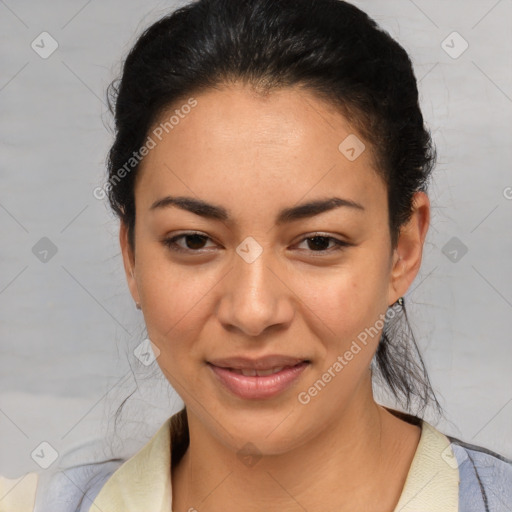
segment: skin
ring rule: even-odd
[[[135,250],[128,243],[126,226],[121,225],[120,239],[127,280],[133,299],[141,304],[150,339],[160,352],[156,362],[187,406],[191,445],[172,473],[173,510],[229,511],[392,511],[398,501],[420,437],[420,428],[397,418],[373,400],[370,367],[381,331],[305,406],[296,397],[309,388],[346,351],[361,332],[370,328],[409,287],[419,270],[430,217],[430,203],[424,192],[415,193],[412,219],[402,228],[397,246],[392,250],[389,231],[386,185],[375,171],[370,144],[355,161],[349,161],[337,148],[349,134],[358,134],[332,107],[305,90],[290,88],[261,97],[240,83],[208,91],[196,96],[198,105],[143,159],[136,182]],[[216,382],[206,360],[237,355],[255,358],[269,354],[286,354],[312,361],[293,386],[275,397],[263,400],[241,400]],[[359,202],[365,210],[343,207],[281,225],[274,223],[278,211],[304,202],[335,196]],[[154,202],[168,195],[195,197],[228,209],[230,221],[211,220],[175,207],[150,209]],[[262,247],[262,254],[250,264],[237,254],[236,248],[250,235]],[[197,240],[181,238],[176,243],[190,253],[173,252],[162,240],[190,231],[197,231],[209,238]],[[236,453],[250,441],[259,460],[253,465],[244,464]],[[350,243],[338,251],[330,240],[316,246],[304,239],[320,234]]]

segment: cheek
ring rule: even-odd
[[[366,328],[374,324],[381,313],[385,312],[386,308],[388,277],[386,263],[382,258],[376,258],[371,254],[383,254],[378,252],[366,251],[361,250],[354,253],[344,264],[323,273],[310,274],[306,279],[303,274],[295,276],[294,289],[302,304],[304,317],[311,319],[311,327],[315,326],[318,336],[322,339],[328,336],[339,350],[350,340]]]
[[[141,299],[144,305],[144,317],[149,339],[155,344],[159,351],[157,362],[163,374],[172,386],[184,400],[194,399],[201,386],[202,375],[198,371],[197,362],[204,357],[200,351],[201,345],[195,342],[201,338],[201,332],[204,327],[206,310],[212,306],[208,302],[208,291],[214,286],[215,282],[191,267],[187,270],[166,264],[160,266],[154,261],[145,271],[140,273],[142,288]],[[197,390],[194,395],[190,396],[191,390]]]
[[[321,359],[322,370],[329,368],[337,359],[338,355],[342,356],[350,350],[353,354],[347,354],[351,361],[344,374],[354,376],[370,363],[379,341],[383,325],[381,314],[386,313],[387,287],[388,278],[385,261],[372,257],[370,250],[367,256],[361,251],[345,265],[325,273],[321,276],[318,274],[307,280],[296,280],[297,294],[301,300],[301,315],[313,337],[321,341],[323,347]]]
[[[198,334],[204,321],[204,311],[208,306],[208,294],[218,280],[210,273],[203,271],[196,266],[178,266],[173,264],[165,257],[165,253],[161,250],[142,251],[137,262],[138,287],[141,300],[144,305],[144,315],[149,337],[159,348],[163,356],[171,351],[175,353],[185,349],[185,345]]]

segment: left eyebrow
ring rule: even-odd
[[[312,217],[336,208],[345,207],[361,211],[365,210],[364,206],[354,201],[337,197],[332,198],[317,200],[291,207],[282,209],[278,214],[275,221],[277,225],[288,223],[305,218]],[[221,206],[212,204],[196,198],[190,197],[179,197],[167,196],[156,201],[151,205],[150,210],[172,207],[177,207],[205,218],[226,222],[231,220],[230,214],[228,210]]]
[[[364,206],[359,203],[348,199],[344,199],[336,197],[323,200],[316,200],[296,206],[281,210],[278,215],[276,221],[276,225],[292,222],[300,219],[312,217],[331,210],[342,207],[346,207],[361,211],[365,210]]]

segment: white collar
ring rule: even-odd
[[[90,507],[88,512],[139,512],[143,511],[160,512],[172,512],[171,467],[171,443],[170,428],[171,417],[159,428],[149,442],[115,471],[107,481]],[[448,438],[428,423],[421,420],[421,436],[399,501],[393,512],[458,512],[459,473],[455,457]]]

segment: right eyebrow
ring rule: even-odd
[[[340,207],[346,207],[361,211],[365,210],[364,206],[354,201],[337,197],[333,197],[326,199],[321,199],[312,201],[295,206],[282,209],[278,214],[276,218],[276,225],[293,222],[305,218],[309,218]],[[221,206],[212,204],[196,198],[190,197],[174,196],[167,196],[156,201],[151,205],[150,210],[153,210],[161,208],[176,207],[205,218],[227,222],[232,221],[228,210]]]

